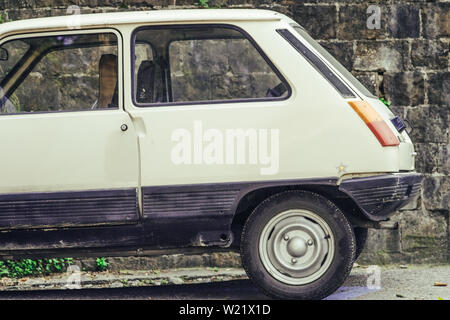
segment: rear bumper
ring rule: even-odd
[[[418,197],[421,187],[422,175],[417,173],[397,173],[344,180],[340,184],[339,189],[353,199],[354,201],[368,219],[374,221],[380,221],[386,219],[396,211]]]

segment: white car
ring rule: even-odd
[[[331,294],[344,282],[364,244],[368,226],[378,224],[419,194],[421,176],[414,172],[414,150],[403,121],[397,117],[327,52],[298,24],[282,14],[268,10],[228,10],[184,10],[95,14],[27,20],[0,24],[0,250],[2,256],[83,254],[87,251],[103,253],[146,249],[215,250],[219,247],[240,250],[244,267],[251,280],[269,296],[290,299],[319,299]]]

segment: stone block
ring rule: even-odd
[[[134,8],[147,7],[151,8],[155,7],[166,8],[170,5],[174,5],[174,1],[168,0],[112,0],[115,1],[115,6],[125,9],[130,8]],[[176,0],[176,4],[181,6],[186,4],[191,5],[198,2],[199,1],[190,1],[189,3],[185,3],[188,1],[182,1]],[[89,1],[95,1],[97,0],[86,0]],[[103,0],[99,0],[97,1],[102,1]]]
[[[160,270],[178,268],[212,267],[224,268],[237,267],[242,267],[239,253],[233,252],[212,252],[214,253],[196,254],[175,254],[146,256],[114,257],[108,257],[107,260],[109,263],[108,270],[117,271],[124,269],[141,270]],[[96,266],[95,258],[82,259],[83,266],[87,270],[95,270]]]
[[[447,69],[449,64],[449,43],[447,42],[436,40],[414,40],[411,45],[411,62],[414,67],[423,67],[427,69],[438,70],[443,69]]]
[[[447,114],[450,114],[449,107],[450,109],[450,72],[436,72],[438,73],[428,74],[428,81],[427,79],[428,87],[427,93],[428,99],[428,103],[433,104],[438,104],[447,109]]]
[[[353,66],[353,43],[348,41],[344,42],[338,42],[320,41],[320,44],[332,55],[348,70],[351,71]]]
[[[293,9],[293,19],[303,26],[313,38],[318,39],[330,39],[336,37],[337,21],[337,11],[335,5],[317,6],[296,5]]]
[[[430,106],[419,106],[412,108],[406,108],[406,118],[414,128],[410,135],[412,140],[416,143],[424,142],[429,143],[435,143],[448,144],[448,138],[449,132],[448,123],[449,113],[448,109],[441,106],[435,106],[437,105]]]
[[[436,3],[431,3],[426,6],[422,9],[422,21],[423,37],[431,39],[442,37],[450,37],[450,2],[438,2]]]
[[[386,229],[369,229],[367,242],[364,251],[367,253],[375,253],[379,251],[390,252],[400,252],[400,238],[398,229],[394,230]]]
[[[418,38],[420,35],[420,26],[419,7],[415,4],[395,4],[390,7],[389,12],[388,29],[390,37],[399,38]]]
[[[53,7],[54,1],[55,0],[34,0],[35,4],[34,7],[37,8],[46,8]],[[71,3],[74,4],[76,3]]]
[[[444,263],[447,259],[448,213],[439,211],[435,213],[422,210],[408,211],[402,212],[401,217],[399,222],[401,230],[401,249],[404,254],[410,257],[411,262],[418,262],[422,263],[439,261]]]
[[[364,71],[397,72],[407,69],[409,48],[407,41],[396,41],[391,40],[387,41],[358,41],[354,55],[354,63],[353,68],[357,71]]]
[[[367,14],[367,10],[370,4],[352,4],[350,5],[343,5],[339,7],[339,22],[337,32],[337,38],[340,39],[350,40],[361,39],[380,39],[385,38],[387,19],[387,6],[379,6],[381,11],[380,14],[380,29],[369,29],[367,26],[367,21],[371,14]]]
[[[0,0],[0,10],[9,9],[31,8],[35,7],[37,1],[35,0]]]
[[[8,10],[7,11],[7,15],[9,19],[9,21],[15,21],[24,19],[28,19],[44,17],[50,16],[50,9],[39,10],[27,9],[10,9]],[[2,15],[5,16],[5,14]]]
[[[425,209],[430,210],[438,210],[447,211],[447,215],[450,208],[450,176],[442,174],[435,174],[426,176],[425,177],[422,184],[422,198],[423,204]]]
[[[444,213],[438,213],[428,212],[424,210],[418,210],[401,212],[398,216],[398,221],[401,232],[402,239],[410,235],[413,235],[423,237],[431,237],[442,238],[447,236],[447,215]],[[402,243],[402,249],[404,250],[406,248]]]
[[[449,153],[448,144],[428,143],[414,143],[415,149],[417,153],[415,164],[416,171],[423,173],[443,173],[448,174],[450,171],[450,165],[448,162],[449,156],[448,151]]]
[[[384,91],[388,99],[393,105],[414,106],[422,104],[425,102],[424,84],[424,75],[420,72],[402,72],[398,73],[385,73],[383,80]]]

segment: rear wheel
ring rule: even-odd
[[[355,240],[352,228],[345,216],[334,204],[327,199],[315,193],[304,191],[288,191],[272,196],[263,202],[255,209],[246,222],[242,235],[241,245],[242,261],[249,278],[267,294],[272,297],[286,299],[321,299],[335,291],[346,279],[351,269],[355,254]]]

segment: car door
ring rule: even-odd
[[[255,181],[277,177],[279,132],[278,127],[273,125],[290,94],[290,87],[260,48],[243,30],[233,25],[215,24],[179,24],[181,25],[140,27],[133,32],[131,52],[132,96],[126,107],[138,128],[141,160],[141,171],[143,218],[150,225],[158,243],[182,245],[193,243],[206,245],[217,244],[224,245],[230,241],[230,223],[243,182]]]
[[[0,62],[1,93],[0,118],[0,229],[95,227],[106,225],[125,225],[137,223],[139,218],[137,199],[138,175],[138,151],[135,131],[128,115],[123,109],[122,102],[122,67],[118,62],[122,60],[122,49],[121,36],[117,31],[102,29],[16,35],[2,40],[0,45],[8,51],[9,58]]]

